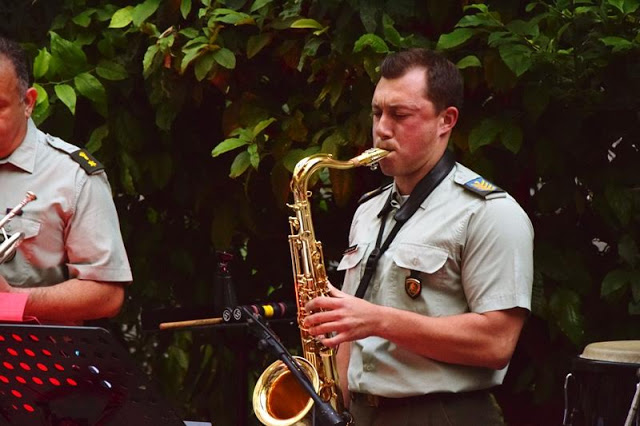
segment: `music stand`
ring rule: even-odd
[[[25,426],[118,426],[126,425],[147,426],[185,426],[184,422],[172,411],[159,395],[150,381],[135,364],[124,347],[105,329],[96,327],[47,326],[18,324],[0,324],[0,425]]]

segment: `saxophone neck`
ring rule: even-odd
[[[383,158],[390,152],[377,148],[370,148],[359,155],[346,161],[335,160],[331,154],[321,153],[305,157],[296,164],[291,181],[291,187],[295,200],[306,199],[308,181],[315,171],[323,167],[339,169],[350,169],[355,167],[364,166],[374,167]]]

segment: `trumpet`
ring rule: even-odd
[[[33,192],[28,191],[24,199],[4,216],[0,221],[0,233],[3,240],[2,244],[0,246],[0,264],[12,259],[12,258],[16,251],[24,236],[23,232],[17,232],[10,236],[7,233],[4,226],[15,216],[20,212],[25,205],[37,198]]]

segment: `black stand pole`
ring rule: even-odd
[[[347,422],[345,418],[334,410],[334,409],[329,403],[322,400],[313,387],[305,373],[302,370],[292,356],[280,342],[277,337],[266,324],[261,317],[256,315],[243,306],[242,309],[246,319],[246,323],[251,331],[259,340],[259,347],[271,350],[288,368],[300,384],[314,401],[314,416],[321,426],[346,426]]]

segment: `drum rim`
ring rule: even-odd
[[[572,365],[572,369],[575,368],[587,367],[586,369],[599,370],[607,369],[607,371],[620,370],[628,371],[640,369],[640,363],[629,363],[616,361],[598,360],[578,356],[573,359]],[[638,379],[634,374],[634,377],[637,381]],[[585,368],[582,368],[583,372]]]

